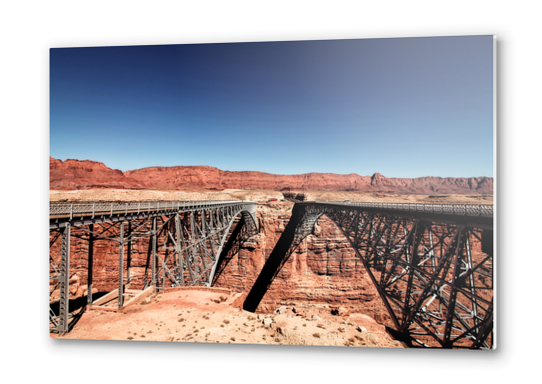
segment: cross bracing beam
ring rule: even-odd
[[[492,247],[484,247],[484,241],[493,241],[493,208],[489,206],[455,206],[443,205],[354,203],[316,202],[304,202],[294,205],[291,219],[245,301],[244,309],[254,311],[265,293],[290,255],[306,236],[310,235],[317,220],[324,215],[333,221],[349,241],[357,256],[361,260],[391,317],[394,329],[412,346],[455,348],[480,348],[489,349],[493,347],[493,260]]]
[[[246,227],[246,232],[252,235],[258,233],[258,224],[256,216],[256,203],[247,201],[204,201],[192,202],[69,203],[51,203],[50,220],[50,302],[60,303],[58,310],[50,310],[50,329],[61,333],[68,332],[69,305],[70,249],[80,252],[86,247],[85,256],[88,260],[87,274],[88,292],[88,304],[92,304],[92,287],[97,285],[98,281],[92,277],[94,244],[109,245],[117,255],[118,269],[118,286],[115,306],[119,309],[123,308],[125,290],[139,285],[142,290],[152,285],[158,289],[174,286],[211,286],[219,256],[232,226],[237,221]],[[132,279],[132,258],[134,253],[146,259],[142,276]],[[79,243],[70,247],[70,239]],[[235,219],[242,216],[240,221]]]

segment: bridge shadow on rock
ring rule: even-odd
[[[87,309],[88,296],[83,296],[75,299],[69,299],[68,307],[70,311],[68,318],[68,332],[72,330],[79,320],[80,320]],[[55,316],[60,316],[60,303],[61,302],[57,301],[49,304],[51,314]],[[103,296],[107,295],[107,292],[100,292],[93,295],[93,300],[96,300]]]
[[[251,235],[249,234],[243,217],[241,217],[238,223],[234,227],[229,236],[227,242],[221,252],[217,263],[217,267],[212,282],[211,286],[214,286],[218,279],[221,277],[230,261],[238,254],[241,248]]]
[[[287,225],[265,264],[252,288],[247,296],[243,305],[243,309],[251,312],[255,312],[261,301],[272,283],[290,256],[301,242],[310,232],[301,230],[299,223],[303,221],[304,208],[294,204],[291,217]],[[314,225],[315,220],[310,222]]]

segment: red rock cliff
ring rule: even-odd
[[[383,324],[391,321],[377,291],[360,261],[344,236],[332,221],[324,217],[319,220],[312,235],[308,236],[291,255],[271,285],[257,308],[257,312],[269,313],[282,306],[294,306],[302,308],[305,304],[318,305],[338,310],[342,314],[353,312],[365,313]],[[259,211],[259,219],[260,233],[250,238],[232,258],[228,260],[226,266],[216,277],[215,286],[228,288],[248,294],[289,220],[290,214]]]
[[[67,190],[86,189],[105,188],[138,189],[143,188],[143,185],[137,181],[126,177],[121,170],[114,170],[106,166],[102,163],[88,160],[83,161],[71,159],[64,161],[50,158],[50,190]]]
[[[362,176],[355,174],[343,175],[327,173],[313,173],[297,175],[279,175],[250,171],[237,172],[223,171],[217,168],[205,166],[152,167],[123,172],[109,168],[102,163],[91,161],[70,160],[62,161],[50,157],[50,190],[92,189],[97,188],[159,189],[168,190],[178,190],[199,188],[285,190],[293,189],[304,190],[355,191],[380,192],[412,194],[463,194],[480,193],[489,194],[493,193],[493,179],[488,177],[462,178],[423,177],[419,178],[387,178],[377,172],[372,176]]]

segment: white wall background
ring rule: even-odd
[[[540,70],[540,13],[534,1],[463,1],[385,0],[366,3],[351,1],[273,1],[107,1],[97,0],[92,2],[54,1],[4,1],[0,6],[0,138],[2,210],[0,240],[2,309],[0,313],[2,350],[0,376],[3,382],[47,382],[68,381],[73,383],[166,381],[171,382],[208,382],[212,379],[227,382],[417,382],[430,380],[443,383],[460,381],[514,379],[522,381],[538,371],[537,333],[540,315],[538,274],[542,271],[539,241],[540,211],[539,203],[540,125],[539,111],[541,79]],[[48,49],[52,47],[324,39],[461,35],[468,34],[495,34],[498,38],[498,256],[498,349],[492,352],[399,350],[151,343],[55,341],[48,338],[47,302],[48,288],[47,264],[48,240],[47,232],[49,131],[48,114]]]

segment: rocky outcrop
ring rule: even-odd
[[[180,190],[205,188],[213,190],[234,189],[253,189],[283,191],[343,191],[382,192],[404,194],[470,194],[474,193],[493,194],[493,179],[488,177],[458,178],[423,177],[419,178],[388,178],[376,172],[373,176],[362,176],[355,174],[342,175],[329,173],[312,173],[297,175],[277,175],[253,171],[231,172],[208,166],[151,167],[123,172],[109,168],[102,163],[91,161],[69,160],[63,161],[50,158],[50,190],[66,190],[104,188]]]
[[[305,201],[307,197],[306,194],[302,193],[288,192],[283,192],[283,197],[286,199],[298,201]]]
[[[87,160],[82,161],[78,160],[70,159],[63,161],[52,158],[50,158],[50,190],[66,190],[89,189],[105,188],[126,189],[140,189],[144,186],[137,181],[129,178],[124,175],[122,171],[112,169],[99,162]]]

